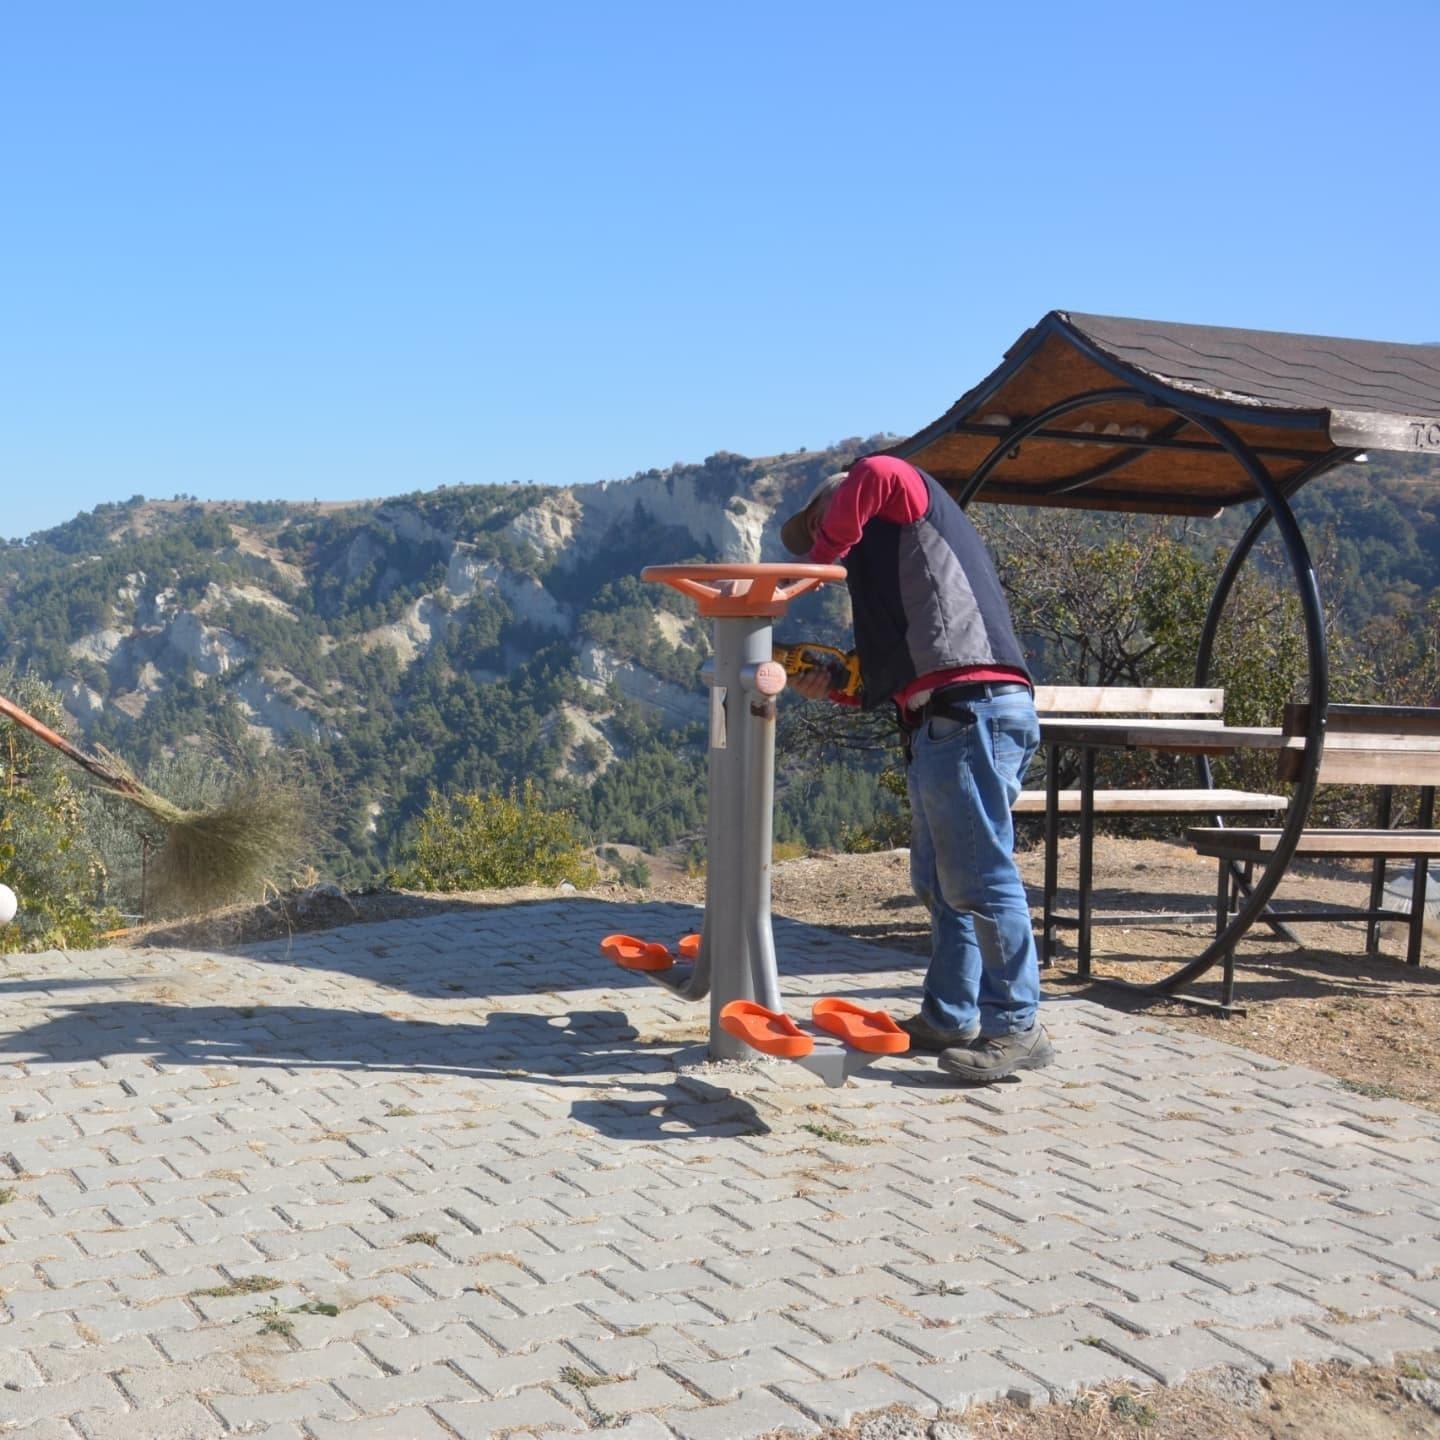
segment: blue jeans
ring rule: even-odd
[[[1038,724],[1031,696],[1018,692],[967,703],[964,708],[974,719],[934,717],[913,733],[907,778],[912,817],[911,870],[913,888],[932,916],[932,958],[925,980],[922,1014],[935,1026],[947,1030],[979,1029],[986,1036],[1028,1030],[1035,1021],[1040,992],[1037,957],[1025,888],[1013,855],[1014,834],[1010,808],[1038,746]]]

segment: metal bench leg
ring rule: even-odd
[[[1380,923],[1375,913],[1384,908],[1384,889],[1387,866],[1384,856],[1377,856],[1373,861],[1369,905],[1370,914],[1367,918],[1365,953],[1369,955],[1378,955],[1380,951]],[[1392,822],[1392,791],[1389,786],[1380,787],[1377,804],[1376,829],[1389,829]]]
[[[1416,862],[1412,884],[1410,920],[1407,953],[1407,965],[1420,966],[1429,875],[1429,858],[1422,856]],[[1417,826],[1426,830],[1433,828],[1435,787],[1424,787],[1421,792]]]
[[[1052,744],[1046,750],[1046,788],[1045,847],[1041,939],[1039,961],[1042,969],[1053,965],[1056,935],[1054,915],[1056,893],[1058,885],[1059,773],[1059,747]]]
[[[1226,949],[1223,956],[1221,1005],[1227,1007],[1233,1006],[1235,990],[1235,954],[1233,945]]]
[[[1230,907],[1231,914],[1238,911],[1243,898],[1250,894],[1253,882],[1254,865],[1251,860],[1231,863],[1232,889]],[[1257,918],[1257,923],[1263,921],[1273,932],[1296,946],[1301,944],[1300,937],[1289,926],[1271,916],[1268,905]]]
[[[1093,841],[1094,827],[1095,751],[1086,747],[1081,753],[1081,796],[1078,895],[1078,975],[1087,978],[1091,975]]]
[[[1222,934],[1232,912],[1238,904],[1238,874],[1236,865],[1228,859],[1220,859],[1218,863],[1216,935]],[[1220,1003],[1225,1008],[1234,1004],[1235,977],[1235,947],[1232,945],[1222,953],[1222,990]],[[1250,880],[1251,862],[1245,861],[1240,865],[1247,888]]]

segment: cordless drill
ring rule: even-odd
[[[859,694],[861,681],[858,657],[854,651],[846,652],[834,647],[814,642],[774,642],[773,659],[782,665],[787,675],[796,675],[818,669],[826,671],[830,677],[832,690],[852,698]]]

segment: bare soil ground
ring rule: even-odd
[[[1302,927],[1300,947],[1257,926],[1240,946],[1239,999],[1247,1011],[1227,1017],[1166,1000],[1146,1007],[1167,1022],[1284,1060],[1299,1058],[1364,1094],[1395,1097],[1440,1111],[1440,939],[1431,930],[1421,968],[1403,964],[1404,940],[1398,927],[1384,937],[1381,955],[1366,956],[1362,925],[1317,923]],[[1218,1385],[1213,1377],[1169,1389],[1096,1391],[1074,1403],[1029,1410],[1003,1404],[969,1412],[960,1422],[930,1424],[902,1414],[876,1416],[855,1429],[831,1431],[828,1440],[1006,1440],[1112,1440],[1129,1435],[1174,1440],[1389,1440],[1440,1435],[1440,1353],[1381,1368],[1304,1367],[1254,1384],[1238,1374]],[[914,954],[919,968],[928,952],[928,920],[910,891],[905,851],[869,855],[823,855],[779,863],[773,873],[772,902],[775,913]],[[129,933],[122,944],[217,949],[302,931],[557,896],[555,890],[525,889],[442,895],[387,891],[345,895],[322,887],[304,894]],[[1096,842],[1096,905],[1119,911],[1209,910],[1214,865],[1171,843],[1105,837]],[[1095,930],[1095,972],[1135,981],[1156,979],[1200,952],[1212,930],[1204,922],[1104,925]],[[1363,867],[1338,865],[1296,868],[1280,893],[1288,900],[1363,905],[1369,890]],[[652,861],[653,884],[643,892],[611,884],[591,893],[612,899],[704,901],[704,882]],[[1045,977],[1047,991],[1075,993],[1073,954],[1063,947],[1059,962]],[[1134,999],[1093,983],[1078,990],[1100,1004],[1134,1006]],[[1026,881],[1038,894],[1042,857],[1038,847],[1019,856]],[[1073,842],[1061,852],[1061,878],[1074,874]],[[1218,998],[1218,983],[1200,982],[1195,993]],[[1074,892],[1061,892],[1061,907],[1074,907]]]
[[[1151,1440],[1420,1440],[1440,1436],[1440,1384],[1434,1357],[1418,1357],[1394,1367],[1348,1369],[1334,1365],[1297,1365],[1291,1374],[1254,1377],[1226,1370],[1180,1386],[1142,1391],[1114,1386],[1080,1395],[1074,1402],[1029,1409],[1005,1403],[976,1408],[955,1421],[924,1422],[899,1411],[872,1417],[855,1427],[827,1430],[820,1440],[1025,1440],[1120,1440],[1126,1436]]]

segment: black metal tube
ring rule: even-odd
[[[1377,856],[1372,862],[1372,871],[1369,909],[1374,913],[1383,907],[1387,865],[1384,856]],[[1376,812],[1376,827],[1380,829],[1390,829],[1392,821],[1393,789],[1389,785],[1380,787]],[[1366,927],[1366,954],[1373,955],[1379,954],[1380,930],[1379,921],[1372,916]]]
[[[1086,745],[1081,752],[1081,800],[1078,866],[1078,904],[1079,924],[1077,942],[1078,956],[1077,973],[1087,979],[1092,973],[1092,947],[1093,933],[1092,918],[1093,898],[1092,894],[1093,864],[1095,765],[1095,749]]]
[[[1137,988],[1147,993],[1172,994],[1222,960],[1266,907],[1298,845],[1314,797],[1323,747],[1329,688],[1328,648],[1318,582],[1305,540],[1287,500],[1247,445],[1223,422],[1198,413],[1190,418],[1211,433],[1249,474],[1266,505],[1268,518],[1256,517],[1236,553],[1221,579],[1226,596],[1241,563],[1265,526],[1273,519],[1285,548],[1299,591],[1306,638],[1309,708],[1301,766],[1276,846],[1262,873],[1223,931],[1192,961],[1161,980]],[[1196,679],[1208,673],[1211,648],[1224,598],[1217,586],[1218,608],[1214,601],[1205,621]]]
[[[1171,433],[1161,432],[1143,437],[1093,431],[1046,431],[1032,438],[1081,445],[1114,448],[1127,448],[1141,451],[1170,450],[1213,453],[1215,447],[1202,441],[1179,440]],[[1317,453],[1313,448],[1287,447],[1264,445],[1254,447],[1256,454],[1282,459],[1303,460],[1314,458]],[[949,432],[976,438],[1003,438],[995,427],[974,423],[962,422],[949,427]]]
[[[1417,862],[1413,873],[1410,920],[1407,949],[1407,965],[1418,966],[1421,962],[1421,951],[1429,875],[1429,858],[1422,856]],[[1434,822],[1435,786],[1425,786],[1421,790],[1417,827],[1423,830],[1432,829]]]
[[[1086,392],[1057,403],[1013,428],[990,452],[975,470],[956,499],[964,509],[984,485],[990,473],[1011,450],[1055,418],[1093,404],[1126,399],[1146,399],[1133,385]]]
[[[1162,979],[1143,986],[1113,980],[1108,983],[1150,994],[1172,994],[1222,960],[1264,910],[1296,849],[1313,801],[1322,751],[1329,690],[1328,648],[1318,582],[1305,540],[1285,495],[1253,451],[1217,414],[1218,407],[1194,397],[1185,405],[1167,392],[1133,384],[1086,392],[1054,404],[1008,432],[977,467],[956,499],[964,508],[976,497],[991,473],[1016,446],[1060,416],[1096,403],[1133,397],[1167,409],[1206,431],[1248,474],[1264,505],[1228,562],[1203,625],[1196,671],[1198,684],[1207,676],[1219,619],[1241,565],[1268,523],[1275,522],[1299,590],[1307,649],[1309,712],[1301,765],[1275,851],[1227,925],[1195,959]],[[1116,362],[1075,333],[1077,345],[1111,373],[1120,375]],[[1286,417],[1285,423],[1301,429],[1324,418],[1307,414]],[[1227,963],[1226,991],[1233,995],[1233,956]],[[1207,785],[1213,786],[1208,764],[1203,771]]]
[[[1273,511],[1263,505],[1234,548],[1218,581],[1208,606],[1198,644],[1195,677],[1195,684],[1203,688],[1208,683],[1216,634],[1231,593],[1245,562],[1271,520]],[[1222,868],[1228,868],[1233,881],[1235,895],[1248,894],[1251,887],[1248,873],[1243,875],[1236,862],[1222,862]],[[1209,755],[1196,754],[1196,767],[1200,784],[1207,788],[1216,788]],[[1292,943],[1299,944],[1299,937],[1268,913],[1265,918],[1270,929]],[[1226,828],[1226,816],[1218,814],[1211,817],[1214,827]]]
[[[1255,516],[1231,554],[1213,592],[1203,624],[1198,646],[1195,673],[1197,685],[1204,686],[1208,680],[1216,634],[1231,592],[1250,553],[1272,519],[1273,512],[1267,504]],[[1208,782],[1209,758],[1201,755],[1200,760]]]
[[[1059,767],[1059,748],[1053,744],[1046,747],[1046,796],[1044,889],[1042,905],[1042,927],[1040,953],[1040,965],[1046,969],[1053,963],[1056,938],[1056,925],[1054,916],[1058,881]]]
[[[1062,482],[1043,487],[1043,493],[1047,496],[1072,494],[1087,488],[1097,481],[1108,477],[1146,457],[1154,447],[1153,442],[1131,448]],[[1158,441],[1174,435],[1189,423],[1184,416],[1176,418],[1153,437],[1153,441]],[[1048,438],[1043,432],[1040,438]]]

